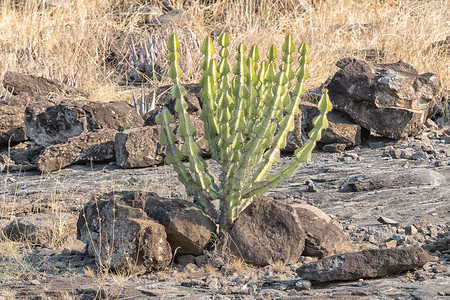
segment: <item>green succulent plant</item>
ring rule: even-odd
[[[296,150],[292,161],[282,166],[280,172],[268,175],[272,167],[280,159],[280,151],[286,146],[287,133],[294,129],[294,120],[299,111],[300,98],[305,92],[305,81],[310,76],[307,68],[309,48],[305,43],[299,46],[299,67],[295,72],[292,65],[295,48],[291,34],[286,36],[282,49],[284,53],[278,72],[276,64],[277,50],[272,44],[268,52],[267,61],[259,61],[258,46],[252,46],[246,56],[247,47],[243,44],[237,45],[236,63],[233,68],[228,61],[230,38],[224,32],[219,38],[219,63],[213,57],[215,50],[210,36],[206,38],[201,49],[205,57],[200,66],[204,71],[200,83],[202,90],[202,111],[201,115],[205,128],[205,135],[208,141],[212,158],[220,164],[221,172],[218,178],[208,169],[208,165],[201,156],[201,151],[194,139],[196,132],[187,112],[187,104],[183,97],[187,92],[180,82],[182,72],[178,63],[181,55],[177,52],[179,45],[176,34],[171,35],[168,43],[170,66],[168,75],[173,81],[172,95],[176,100],[175,110],[178,114],[179,124],[176,132],[183,140],[182,150],[177,149],[175,135],[169,125],[173,117],[167,109],[162,109],[155,119],[162,126],[160,143],[166,147],[166,163],[173,165],[181,182],[185,185],[187,193],[194,196],[194,201],[200,205],[204,212],[215,218],[225,232],[230,228],[240,212],[247,207],[255,196],[260,196],[269,189],[275,187],[285,179],[293,176],[301,164],[310,160],[312,150],[321,136],[321,131],[328,127],[327,114],[332,108],[326,89],[317,105],[320,113],[314,121],[314,127],[309,134],[309,138],[302,147]],[[220,198],[220,210],[216,209],[212,201]],[[189,168],[185,167],[182,161],[185,156],[189,158]]]

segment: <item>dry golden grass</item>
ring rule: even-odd
[[[172,0],[174,8],[185,8],[196,22],[190,28],[200,39],[213,29],[227,27],[231,32],[232,46],[244,41],[246,45],[258,44],[263,54],[270,44],[282,45],[285,33],[292,33],[296,43],[305,42],[311,46],[311,76],[309,87],[317,87],[337,70],[335,63],[345,56],[362,57],[355,50],[375,49],[384,51],[385,57],[379,61],[385,63],[403,60],[412,65],[420,72],[434,72],[441,78],[443,90],[450,90],[450,57],[439,54],[429,46],[434,42],[444,40],[450,33],[450,0],[413,1],[399,0],[367,0],[309,1],[313,4],[305,13],[299,10],[291,11],[285,9],[287,1],[251,0],[223,0],[209,1],[193,0],[186,6],[184,0]],[[127,9],[141,1],[99,0],[85,0],[63,1],[57,5],[44,8],[39,7],[36,0],[21,1],[27,4],[20,7],[13,6],[13,0],[7,0],[0,3],[0,74],[10,70],[46,76],[51,72],[55,78],[75,77],[77,85],[82,89],[90,91],[92,100],[107,101],[131,98],[130,87],[123,86],[123,75],[104,63],[117,32],[135,32],[144,36],[149,34],[140,24],[136,14],[121,18],[113,17],[112,12]],[[200,75],[197,68],[190,68],[185,77],[185,81],[197,81]],[[161,0],[147,1],[147,5],[160,4]],[[152,82],[152,86],[166,84],[167,79],[160,82]],[[198,62],[192,61],[193,66],[198,66]],[[211,6],[203,3],[214,2]]]

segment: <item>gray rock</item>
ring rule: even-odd
[[[93,198],[84,207],[78,218],[77,229],[77,237],[87,245],[87,254],[94,256],[99,265],[114,270],[128,273],[142,273],[161,270],[166,268],[169,264],[172,258],[172,254],[170,246],[166,239],[166,233],[164,227],[156,222],[148,218],[146,214],[142,209],[130,207],[124,202],[118,199],[104,200]]]
[[[407,225],[405,229],[405,233],[408,235],[416,235],[418,232],[417,228],[413,225]]]
[[[433,186],[442,180],[442,176],[437,172],[430,170],[404,170],[400,171],[393,171],[375,172],[370,174],[364,175],[349,176],[348,178],[343,178],[338,191],[345,192],[356,192],[376,190],[397,188],[401,188],[417,186]]]
[[[433,259],[426,251],[419,247],[403,247],[405,248],[383,249],[371,249],[358,252],[348,253],[337,255],[322,259],[316,262],[304,265],[297,269],[297,274],[301,277],[305,279],[321,282],[336,281],[357,280],[361,278],[372,278],[381,277],[392,274],[395,274],[420,267]]]
[[[305,233],[301,226],[299,218],[294,208],[283,201],[277,201],[270,198],[257,198],[245,209],[238,216],[230,233],[231,242],[231,249],[236,256],[241,257],[248,263],[263,266],[282,261],[286,264],[291,264],[296,262],[303,252],[305,245]]]
[[[189,264],[195,264],[195,257],[192,255],[180,255],[175,257],[178,263],[179,264],[183,266],[187,266]]]
[[[162,163],[164,158],[165,150],[161,148],[160,142],[161,133],[160,126],[156,125],[152,126],[147,126],[125,130],[127,131],[117,133],[115,140],[116,163],[123,168],[127,168],[146,167],[156,165]]]
[[[325,152],[334,153],[341,153],[345,150],[346,146],[345,144],[334,143],[332,144],[328,144],[324,145],[322,150]]]
[[[143,120],[133,107],[123,101],[111,102],[107,103],[101,102],[77,101],[64,100],[56,104],[49,102],[37,102],[27,107],[25,111],[25,120],[27,137],[39,145],[46,146],[63,143],[72,137],[78,136],[85,131],[96,131],[107,128],[118,130],[122,130],[137,126],[138,127],[143,124]]]
[[[435,74],[429,73],[419,75],[413,67],[401,61],[390,64],[372,64],[356,59],[346,58],[339,61],[337,65],[340,69],[333,77],[328,85],[330,99],[335,109],[345,112],[354,120],[363,127],[385,137],[396,139],[408,136],[413,136],[421,131],[431,104],[441,85],[439,79]]]
[[[17,166],[17,170],[34,169],[38,168],[37,167],[37,161],[40,155],[44,150],[45,148],[41,146],[38,146],[29,148],[21,149],[14,149],[10,151],[10,158],[14,161]]]
[[[76,236],[75,226],[77,218],[74,215],[66,213],[53,214],[41,213],[36,213],[25,216],[18,219],[14,220],[5,227],[3,231],[7,237],[13,240],[25,240],[31,243],[47,247],[50,246],[54,246],[62,243],[70,236]]]
[[[330,217],[318,208],[307,204],[293,203],[291,205],[296,211],[299,217],[302,229],[304,230],[306,235],[305,240],[305,248],[302,256],[310,256],[322,258],[323,257],[333,255],[344,251],[346,244],[346,235],[335,225]]]
[[[65,142],[61,144],[54,145],[47,147],[39,157],[36,164],[37,164],[38,169],[44,172],[50,172],[58,170],[75,163],[94,162],[105,162],[114,161],[115,158],[114,145],[116,130],[107,128],[96,132],[85,132],[78,136],[70,138]]]
[[[311,288],[311,282],[307,280],[297,280],[295,283],[295,290],[299,291],[303,290],[307,290]]]
[[[397,225],[399,224],[398,221],[396,221],[392,219],[382,216],[377,219],[377,221],[378,221],[383,224],[390,225]]]

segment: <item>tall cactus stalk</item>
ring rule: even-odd
[[[208,141],[212,156],[221,166],[221,173],[218,179],[208,169],[208,165],[200,155],[201,151],[194,139],[195,130],[186,111],[187,105],[184,99],[186,91],[180,84],[181,69],[178,64],[180,57],[178,52],[179,46],[175,33],[170,36],[168,47],[171,52],[168,57],[171,63],[168,75],[173,81],[172,95],[176,100],[175,109],[178,114],[179,122],[177,133],[184,140],[181,152],[175,145],[175,136],[170,127],[172,116],[167,109],[162,109],[155,120],[162,126],[161,144],[166,146],[166,163],[173,164],[180,180],[184,184],[189,195],[193,195],[196,202],[219,223],[223,231],[229,230],[240,212],[251,203],[254,196],[260,196],[269,189],[275,187],[285,179],[293,176],[301,164],[310,160],[312,150],[321,137],[321,131],[328,127],[327,114],[332,108],[326,89],[318,104],[320,114],[314,121],[314,127],[303,146],[295,151],[295,155],[292,161],[282,167],[280,172],[269,175],[273,165],[279,161],[281,151],[286,145],[287,134],[294,129],[294,121],[299,112],[301,97],[305,92],[305,82],[310,75],[307,68],[309,48],[305,43],[298,48],[299,56],[299,68],[294,72],[292,65],[294,53],[296,49],[291,36],[287,35],[282,48],[284,54],[277,73],[276,66],[277,48],[271,45],[267,56],[268,61],[259,62],[259,54],[257,46],[252,46],[247,57],[246,52],[247,47],[243,44],[237,45],[236,64],[233,69],[228,61],[230,43],[227,34],[223,33],[219,38],[219,63],[213,57],[215,50],[210,37],[206,38],[201,50],[205,57],[201,66],[204,72],[200,82],[202,89],[202,118],[205,128],[205,135]],[[220,198],[220,211],[216,210],[211,201]],[[189,157],[189,170],[182,163],[183,155]]]

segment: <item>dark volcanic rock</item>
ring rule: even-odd
[[[439,79],[435,74],[429,73],[419,75],[413,67],[401,61],[390,64],[372,64],[356,59],[346,58],[338,61],[337,66],[341,68],[334,76],[328,85],[330,99],[335,109],[345,112],[354,120],[363,127],[385,137],[395,139],[415,135],[421,131],[427,115],[428,109],[441,86]]]
[[[296,211],[300,219],[301,225],[306,234],[304,251],[302,255],[322,258],[323,257],[333,255],[341,252],[345,249],[346,243],[346,237],[342,230],[335,225],[330,217],[318,208],[307,204],[299,204],[290,204]]]
[[[61,95],[64,93],[69,94],[73,94],[87,97],[89,94],[88,93],[69,86],[64,85],[52,80],[46,78],[14,72],[9,71],[4,74],[3,83],[4,87],[15,95],[22,94],[28,94],[36,96],[50,97],[50,98]]]
[[[178,115],[175,111],[175,107],[176,99],[172,97],[171,91],[172,85],[160,87],[156,90],[157,100],[156,102],[157,106],[155,109],[147,113],[144,117],[145,122],[145,126],[149,126],[156,125],[155,117],[158,113],[162,107],[166,107],[172,115]],[[200,116],[201,110],[200,100],[201,98],[201,88],[199,84],[186,84],[184,86],[187,92],[184,98],[188,106],[187,111],[190,116]],[[151,99],[146,99],[146,103],[151,103]],[[147,98],[153,96],[151,95],[147,95]]]
[[[25,240],[29,242],[43,246],[50,246],[53,244],[59,243],[66,239],[71,235],[75,236],[76,234],[75,230],[76,216],[66,213],[55,214],[37,213],[25,216],[13,221],[4,228],[3,233],[9,238],[15,240]]]
[[[212,235],[216,233],[216,225],[213,219],[205,214],[194,204],[185,200],[179,199],[171,199],[159,197],[155,193],[144,194],[133,192],[124,191],[102,195],[100,199],[105,200],[114,198],[122,201],[135,208],[139,208],[144,210],[148,217],[154,219],[165,227],[167,235],[167,240],[175,252],[179,254],[185,254],[200,255],[202,251],[211,241]]]
[[[143,120],[133,107],[123,101],[104,103],[100,102],[78,101],[64,100],[57,104],[49,102],[38,102],[28,107],[25,112],[25,123],[27,127],[26,133],[28,137],[39,145],[46,146],[62,143],[68,139],[79,135],[85,131],[96,131],[106,128],[121,130],[142,125]]]
[[[45,149],[37,161],[37,166],[40,171],[49,172],[55,171],[75,163],[92,162],[103,162],[114,161],[115,157],[114,146],[115,136],[117,132],[116,130],[107,128],[96,132],[85,132],[78,136],[70,138],[64,143],[50,146]]]
[[[4,146],[10,144],[12,145],[24,141],[26,138],[25,133],[24,112],[25,108],[21,107],[0,104],[0,146]]]
[[[321,282],[335,281],[356,280],[362,278],[374,278],[399,273],[416,268],[421,267],[433,259],[426,251],[419,247],[403,247],[405,248],[381,249],[370,249],[359,252],[348,253],[337,255],[322,259],[318,261],[304,265],[297,269],[297,274],[301,277],[305,279]]]
[[[166,233],[164,227],[156,222],[148,218],[145,212],[138,208],[133,208],[118,199],[107,200],[93,199],[84,206],[84,210],[80,213],[77,225],[77,235],[80,240],[87,244],[87,250],[88,254],[94,256],[99,265],[129,274],[132,273],[142,273],[161,270],[166,268],[169,264],[172,258],[172,254],[170,246],[166,239]]]
[[[162,163],[165,155],[165,147],[160,145],[161,129],[160,125],[151,125],[127,130],[116,135],[115,147],[116,151],[116,163],[123,168],[134,168],[154,166]],[[195,140],[202,151],[202,156],[210,156],[209,145],[204,133],[204,124],[198,116],[190,115],[190,119],[196,131]],[[178,134],[177,136],[178,147],[181,151],[183,144],[182,139]],[[171,128],[175,128],[176,124],[171,124]],[[176,129],[174,131],[176,134]]]
[[[305,243],[305,233],[301,226],[301,223],[295,209],[285,202],[262,197],[256,199],[246,208],[239,214],[230,233],[231,243],[231,249],[236,256],[241,257],[248,263],[264,266],[280,261],[288,264],[297,262],[304,249]]]
[[[146,167],[156,165],[162,163],[165,155],[165,149],[162,149],[160,143],[161,130],[159,125],[153,126],[146,126],[139,128],[134,128],[116,134],[115,141],[116,163],[123,168],[131,168]]]
[[[354,123],[354,121],[344,113],[334,110],[333,110],[327,114],[327,116],[329,123],[329,127],[323,130],[320,142],[327,144],[331,144],[336,143],[345,145],[351,147],[361,144],[361,126]],[[314,128],[313,120],[320,114],[316,104],[308,102],[301,102],[300,106],[302,113],[302,117],[303,130],[306,134]]]

